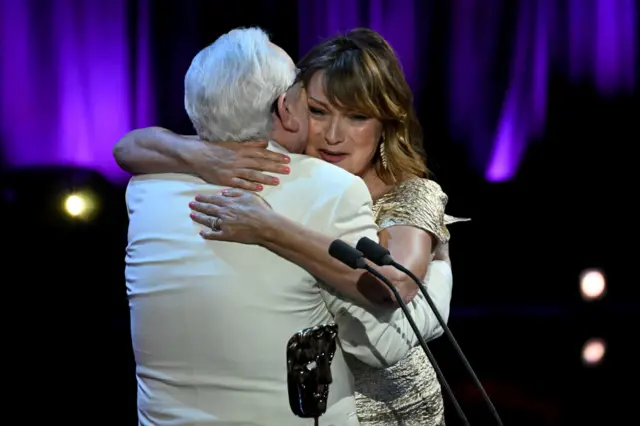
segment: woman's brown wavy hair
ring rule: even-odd
[[[388,167],[383,166],[379,146],[373,160],[378,176],[387,184],[399,182],[414,176],[427,177],[426,156],[423,146],[422,131],[413,108],[413,95],[404,75],[399,61],[393,49],[381,35],[370,29],[359,28],[350,31],[344,35],[330,39],[314,47],[298,64],[299,71],[298,78],[306,87],[316,72],[323,71],[325,76],[324,84],[328,100],[335,106],[345,112],[361,114],[378,119],[383,125],[381,142],[384,146]]]

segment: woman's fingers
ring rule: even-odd
[[[280,161],[276,161],[269,159],[250,157],[252,158],[245,158],[237,162],[236,165],[237,170],[247,169],[252,170],[277,174],[290,174],[290,166],[287,164]]]
[[[215,221],[215,218],[206,214],[201,213],[193,211],[190,215],[191,219],[195,222],[205,226],[213,230],[213,225]],[[216,230],[216,232],[220,232],[218,231]]]
[[[225,237],[225,235],[223,231],[212,231],[214,230],[208,231],[204,231],[204,230],[200,232],[200,236],[205,239],[207,240],[228,241],[229,241],[229,239]]]
[[[229,187],[238,188],[244,190],[255,192],[259,192],[264,189],[262,184],[253,182],[242,178],[236,177],[232,177],[230,183]]]
[[[197,201],[193,201],[189,203],[189,207],[194,211],[206,215],[215,217],[219,217],[220,213],[220,206],[204,201],[200,198],[196,198]]]
[[[290,158],[288,155],[281,153],[272,151],[264,148],[259,145],[252,145],[245,143],[243,143],[239,151],[242,157],[249,158],[260,159],[275,163],[286,164],[290,163]],[[258,142],[260,145],[263,142]]]
[[[255,146],[243,144],[243,147],[239,149],[236,165],[236,169],[250,169],[265,172],[284,174],[289,173],[289,164],[291,160],[288,155],[272,151]]]
[[[207,230],[203,230],[199,233],[201,237],[207,240],[230,241],[225,232],[221,229],[215,229],[214,227],[217,221],[219,227],[220,225],[220,219],[218,217],[196,211],[193,211],[190,215],[191,219],[195,222],[207,227]],[[202,208],[202,204],[198,202],[197,208]]]
[[[239,189],[226,189],[221,192],[222,196],[229,198],[235,198],[240,197],[248,193],[247,192],[247,191]]]
[[[238,177],[250,182],[258,184],[274,186],[280,184],[280,178],[268,175],[257,170],[243,169],[238,172]]]

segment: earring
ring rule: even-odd
[[[384,138],[380,144],[380,156],[383,168],[387,171],[388,167],[387,156],[385,151],[385,147]]]

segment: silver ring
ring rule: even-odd
[[[212,229],[215,231],[220,231],[221,229],[219,225],[220,219],[220,217],[215,217],[212,222]]]

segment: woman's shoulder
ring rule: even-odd
[[[448,197],[444,192],[439,184],[430,179],[426,178],[413,177],[402,182],[396,185],[396,191],[405,193],[415,197],[414,202],[420,203],[423,202],[437,202],[446,205]]]
[[[425,178],[413,177],[399,183],[375,203],[374,211],[378,224],[381,229],[396,225],[405,225],[417,227],[433,234],[440,242],[444,243],[448,241],[450,235],[445,225],[468,219],[459,219],[445,214],[445,209],[448,201],[448,197],[439,184],[432,180]]]
[[[439,184],[432,180],[426,178],[412,177],[397,184],[388,192],[377,201],[376,204],[402,203],[403,205],[410,204],[416,207],[424,207],[424,205],[436,203],[442,205],[444,209],[448,201],[448,197],[443,191]]]

